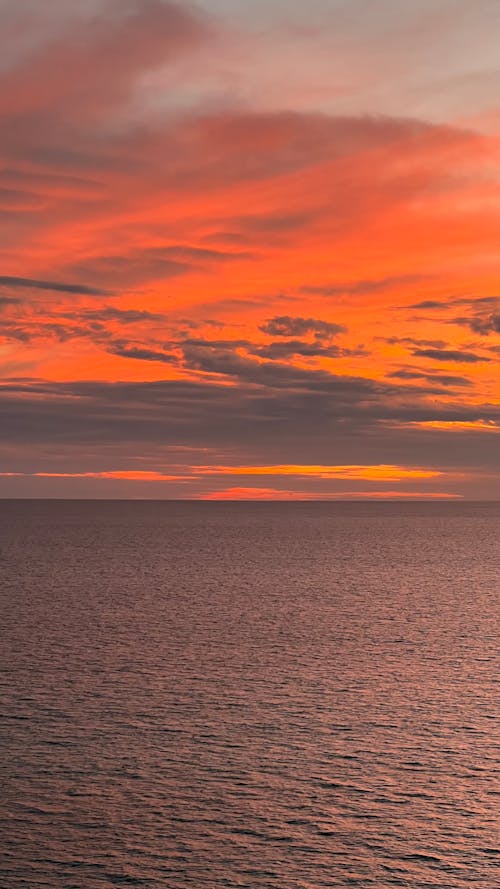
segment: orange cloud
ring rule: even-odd
[[[207,501],[222,500],[302,500],[323,499],[314,496],[306,492],[286,491],[270,488],[232,487],[202,495],[199,499]]]
[[[196,466],[195,471],[200,474],[221,475],[255,475],[262,476],[266,475],[281,476],[309,476],[320,479],[349,479],[391,482],[408,479],[430,479],[442,476],[443,472],[436,470],[413,468],[381,464],[383,465],[342,465],[338,466],[308,465],[237,466]]]
[[[461,499],[462,495],[453,493],[439,492],[420,493],[401,491],[378,491],[370,492],[348,491],[341,494],[314,494],[309,492],[291,491],[286,491],[270,488],[233,487],[203,495],[198,499],[205,500],[298,500],[314,501],[323,500],[327,501],[358,500],[450,500]]]
[[[361,480],[379,482],[390,482],[406,480],[423,480],[436,478],[446,474],[436,470],[410,469],[394,466],[302,466],[298,465],[254,466],[214,466],[185,467],[184,474],[168,474],[157,471],[123,470],[91,472],[45,472],[19,473],[19,475],[29,475],[40,478],[95,478],[146,481],[155,482],[189,480],[198,479],[204,476],[230,475],[235,476],[249,475],[264,476],[285,476],[308,477],[323,479]],[[17,473],[0,473],[0,476],[11,476]]]
[[[500,424],[496,422],[476,421],[463,421],[457,420],[449,421],[441,420],[437,421],[427,421],[407,423],[403,426],[412,429],[427,429],[448,432],[468,431],[477,432],[500,433]]]
[[[113,471],[91,472],[38,472],[28,473],[0,472],[0,477],[22,477],[43,478],[66,479],[107,479],[121,481],[165,482],[172,481],[183,481],[190,480],[196,476],[176,475],[169,475],[158,472],[150,471],[137,471]]]

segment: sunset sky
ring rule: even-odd
[[[201,0],[197,4],[142,0],[23,0],[0,0],[0,153],[0,496],[243,499],[447,498],[500,499],[500,3],[496,0]]]

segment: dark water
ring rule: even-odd
[[[323,887],[424,887],[497,889],[500,885],[500,755],[499,702],[500,506],[493,504],[276,504],[36,502],[0,502],[0,575],[3,634],[1,690],[3,787],[1,888],[94,889],[98,887],[308,889]]]

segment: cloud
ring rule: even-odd
[[[306,211],[285,213],[259,213],[229,218],[226,222],[231,226],[235,226],[248,237],[257,234],[267,239],[273,235],[280,235],[292,233],[306,227],[316,218],[318,211]],[[226,233],[226,237],[232,238],[235,233]]]
[[[318,285],[304,285],[300,288],[300,292],[310,295],[329,296],[356,295],[366,295],[381,292],[393,288],[402,287],[425,280],[428,276],[411,274],[411,275],[394,276],[385,277],[378,279],[370,279],[347,282],[336,282],[328,284]]]
[[[0,326],[0,335],[7,339],[34,344],[39,340],[55,340],[62,343],[72,340],[76,341],[83,339],[90,341],[98,348],[116,354],[122,354],[127,357],[136,358],[141,357],[146,360],[165,360],[164,355],[160,358],[151,350],[151,339],[154,343],[154,333],[167,324],[165,314],[139,309],[123,309],[113,306],[104,306],[93,309],[84,309],[63,306],[56,311],[34,305],[25,305],[23,311],[3,317]],[[134,351],[127,356],[127,346],[134,347]],[[127,343],[132,335],[137,342]]]
[[[272,336],[289,337],[301,336],[311,334],[318,340],[327,339],[337,336],[338,334],[346,332],[346,328],[342,325],[313,318],[308,318],[284,316],[277,316],[266,321],[259,329],[263,332]]]
[[[193,477],[182,475],[170,475],[163,473],[154,471],[126,470],[118,470],[116,471],[82,472],[60,472],[4,473],[0,472],[0,477],[16,477],[70,479],[101,479],[121,481],[159,482],[180,481],[191,481]]]
[[[381,482],[389,482],[412,479],[425,479],[436,478],[442,475],[441,471],[419,468],[388,465],[281,465],[265,466],[254,465],[240,466],[197,466],[195,471],[202,474],[228,475],[285,476],[308,477],[324,479],[340,479],[361,480]]]
[[[301,218],[305,225],[296,254],[302,258],[292,286],[316,265],[304,259],[310,247],[315,253],[364,231],[391,210],[404,207],[423,192],[427,195],[440,185],[449,150],[460,160],[474,142],[474,135],[399,118],[253,110],[214,106],[163,111],[147,102],[139,110],[123,109],[120,98],[106,82],[115,76],[107,58],[100,65],[106,113],[80,117],[67,112],[65,94],[56,93],[44,113],[44,127],[39,126],[40,111],[10,120],[5,111],[5,130],[10,136],[2,142],[2,168],[8,172],[7,185],[33,191],[41,201],[40,209],[0,219],[3,240],[8,246],[9,269],[26,268],[26,244],[50,245],[50,278],[81,279],[97,291],[131,290],[169,280],[182,287],[181,277],[222,272],[225,279],[221,301],[234,299],[241,290],[241,277],[234,271],[232,291],[228,286],[229,266],[247,262],[263,274],[273,250],[286,270],[288,243],[266,242],[266,219]],[[233,250],[211,239],[235,207],[247,208],[255,226],[263,219],[259,253],[255,254],[253,235]],[[385,276],[323,285],[312,280],[303,286],[312,297],[317,292],[370,293],[412,282],[416,275]],[[146,57],[145,68],[135,67],[131,78],[140,97],[149,63]],[[133,40],[133,14],[126,24],[130,28],[119,65],[126,65],[127,40]],[[407,158],[404,172],[395,160],[402,155]],[[119,14],[115,12],[105,26],[110,28]],[[149,6],[139,9],[138,13],[147,17]],[[31,68],[25,77],[36,76]],[[282,289],[291,289],[286,279]]]
[[[105,307],[93,310],[87,310],[79,313],[75,316],[82,320],[102,322],[115,321],[126,325],[151,321],[160,321],[165,319],[164,314],[152,312],[144,309],[121,309],[114,307]]]
[[[391,337],[385,337],[377,338],[391,345],[395,345],[399,344],[404,345],[414,345],[420,347],[429,347],[435,349],[444,349],[448,344],[445,340],[437,340],[421,339],[410,337],[405,337],[393,336]]]
[[[207,501],[227,501],[250,500],[254,501],[299,500],[309,500],[322,499],[321,495],[317,495],[306,492],[283,490],[268,487],[264,488],[254,487],[241,487],[236,486],[215,491],[202,495],[201,499]]]
[[[308,358],[336,358],[347,355],[354,354],[352,350],[342,348],[334,344],[328,345],[322,345],[317,341],[310,343],[298,340],[288,340],[290,341],[273,342],[267,345],[261,346],[254,346],[251,350],[254,355],[272,360],[282,360],[296,356]]]
[[[471,363],[488,362],[493,359],[485,356],[481,356],[471,352],[451,349],[415,349],[411,353],[417,357],[425,357],[437,361],[463,363]]]
[[[20,57],[3,71],[0,78],[1,93],[0,114],[17,121],[24,128],[27,120],[33,128],[42,113],[46,120],[64,118],[66,122],[82,123],[114,112],[128,98],[140,74],[170,61],[180,53],[191,50],[208,37],[209,32],[205,23],[187,6],[165,0],[132,0],[126,4],[117,2],[104,4],[91,16],[69,21],[63,32]]]
[[[286,360],[294,357],[311,358],[337,358],[355,354],[360,355],[365,354],[363,350],[343,349],[335,345],[324,345],[316,341],[312,343],[297,340],[273,342],[265,346],[245,339],[210,340],[190,337],[174,339],[162,344],[162,348],[151,348],[115,338],[110,334],[105,338],[100,330],[95,338],[107,351],[122,357],[176,364],[181,368],[203,373],[223,375],[264,385],[277,386],[293,385],[296,381],[301,385],[305,379],[301,370],[293,365],[289,365]],[[327,380],[330,375],[322,370],[317,372]],[[263,361],[255,359],[268,359]]]
[[[20,446],[73,464],[73,476],[90,448],[118,457],[109,472],[133,472],[167,447],[218,448],[218,465],[366,465],[415,466],[480,461],[498,467],[498,454],[482,426],[499,422],[493,380],[480,374],[460,375],[465,366],[492,359],[494,346],[459,343],[457,323],[494,342],[500,305],[491,297],[443,299],[443,293],[482,292],[493,285],[491,261],[498,237],[498,141],[485,133],[411,119],[405,102],[383,116],[376,101],[350,104],[341,84],[325,78],[323,99],[304,101],[278,77],[274,45],[266,58],[276,87],[273,101],[255,87],[260,74],[247,65],[253,88],[243,96],[233,61],[245,57],[240,35],[202,14],[196,5],[155,0],[30,3],[9,28],[0,74],[0,109],[3,136],[0,151],[0,256],[6,276],[2,276],[2,365],[4,376],[34,375],[39,381],[9,381],[1,392],[3,464],[23,460]],[[387,346],[367,353],[356,342],[369,342],[381,331],[390,343],[415,349],[415,367],[396,367]],[[394,293],[428,310],[405,338],[392,306]],[[362,65],[348,65],[346,91],[367,77]],[[464,364],[440,375],[427,367],[450,359]],[[93,376],[105,378],[91,382],[43,382]],[[221,326],[208,334],[204,314]],[[343,314],[322,311],[340,301]],[[445,432],[428,424],[450,424],[456,432]],[[332,38],[319,28],[313,41]],[[335,40],[345,43],[341,21]]]
[[[456,493],[438,492],[376,491],[345,491],[338,493],[312,492],[271,488],[243,487],[230,487],[205,494],[200,499],[207,501],[312,501],[359,500],[448,500],[461,499],[461,495]]]
[[[473,332],[486,336],[492,333],[500,333],[500,314],[493,313],[485,316],[479,314],[473,317],[467,318],[455,318],[453,322],[469,326]]]
[[[434,382],[446,386],[471,387],[472,381],[465,377],[435,373],[418,371],[403,368],[387,373],[387,379],[414,380],[422,379],[428,382]]]
[[[165,363],[203,372],[259,378],[269,372],[274,361],[277,366],[277,379],[287,372],[286,360],[296,357],[313,359],[322,358],[332,359],[354,355],[366,355],[363,349],[342,348],[334,344],[324,344],[317,340],[310,342],[300,340],[278,341],[264,345],[245,339],[209,339],[178,336],[165,342],[157,342],[157,322],[167,325],[163,314],[137,310],[106,309],[72,313],[71,318],[65,313],[49,314],[44,321],[31,317],[18,322],[11,319],[3,321],[0,332],[5,338],[27,342],[52,338],[62,342],[72,339],[87,338],[110,354],[134,360]],[[139,325],[136,330],[122,332],[120,327],[132,328]],[[260,363],[254,359],[269,359],[267,364]],[[155,325],[153,333],[150,328],[153,321]],[[148,328],[142,332],[140,328],[144,325]]]
[[[432,388],[415,391],[401,385],[294,370],[298,377],[294,381],[289,368],[288,384],[270,386],[267,381],[230,383],[207,378],[134,383],[74,382],[70,383],[12,378],[0,385],[0,455],[3,471],[64,473],[149,471],[171,476],[200,475],[189,496],[212,492],[217,475],[210,475],[209,456],[213,467],[227,466],[226,478],[240,467],[251,466],[254,478],[261,467],[300,466],[341,467],[375,465],[390,465],[409,470],[446,472],[446,491],[491,497],[495,489],[491,481],[482,486],[477,467],[495,479],[500,471],[500,450],[493,429],[500,430],[500,409],[498,405],[449,399],[442,403],[427,394]],[[324,479],[306,473],[293,489],[321,495],[331,488],[335,492],[367,491],[366,470],[360,469],[358,482],[342,470]],[[29,482],[22,488],[1,486],[2,491],[46,494],[99,496],[99,479],[83,479],[77,487],[48,478]],[[408,492],[435,493],[438,477],[401,479],[397,484]],[[179,455],[190,451],[203,451],[203,458],[188,456],[191,465],[178,467]],[[172,480],[169,496],[187,496]],[[109,481],[117,490],[134,496],[130,488],[118,488],[118,481]],[[149,481],[143,496],[154,496],[154,487]],[[290,476],[268,474],[265,479],[276,480]],[[369,486],[381,491],[375,475]],[[457,474],[454,482],[449,472]]]
[[[39,478],[101,478],[115,480],[125,480],[155,482],[160,481],[184,481],[188,482],[208,476],[214,477],[223,476],[272,476],[276,479],[286,477],[321,479],[360,480],[379,483],[390,483],[403,480],[426,480],[443,476],[441,471],[392,466],[288,466],[284,465],[262,466],[222,466],[216,465],[190,466],[183,464],[175,464],[179,471],[175,474],[154,470],[128,469],[77,472],[59,471],[34,471],[30,473],[0,472],[0,476],[10,477],[23,475]]]
[[[309,217],[309,229],[317,223],[330,244],[376,219],[389,206],[399,206],[441,180],[443,159],[439,152],[454,148],[458,155],[475,139],[469,134],[406,119],[290,112],[267,112],[211,107],[159,114],[158,109],[145,103],[141,112],[123,111],[113,86],[114,70],[107,57],[101,61],[97,91],[102,92],[107,112],[87,119],[75,100],[76,116],[67,111],[65,95],[57,92],[43,111],[45,126],[39,127],[40,110],[31,117],[4,114],[7,137],[2,143],[2,160],[9,184],[14,173],[18,191],[28,186],[41,197],[41,208],[14,220],[11,213],[5,230],[13,257],[20,264],[25,246],[41,237],[61,246],[51,254],[58,272],[78,268],[83,277],[91,270],[94,287],[111,287],[141,284],[141,266],[145,271],[144,282],[153,280],[162,258],[157,242],[182,234],[188,244],[183,253],[163,254],[163,268],[158,268],[159,280],[181,274],[188,268],[238,259],[238,253],[220,250],[215,257],[195,239],[211,238],[234,205],[248,206],[248,185],[258,182],[263,186],[253,202],[253,217]],[[409,279],[401,276],[341,285],[340,289],[374,291]],[[394,163],[395,154],[406,151],[415,170],[402,177]],[[148,62],[146,51],[145,69],[132,67],[132,80],[139,96]],[[367,160],[375,151],[382,176]],[[78,244],[78,256],[68,262],[67,242],[72,252]],[[242,248],[239,259],[250,258],[252,251]],[[131,16],[127,40],[135,40]],[[127,41],[119,64],[127,65]],[[40,74],[30,68],[26,73],[27,80]],[[436,144],[436,159],[428,159]],[[77,30],[76,43],[85,37]],[[148,16],[148,3],[141,15]]]
[[[487,296],[485,297],[461,297],[449,300],[426,300],[404,307],[411,309],[447,309],[459,306],[464,306],[473,307],[478,305],[483,306],[496,305],[500,304],[500,296]]]
[[[288,367],[279,369],[277,381],[267,367],[257,387],[253,378],[237,387],[206,380],[166,380],[148,383],[117,383],[89,382],[59,383],[48,381],[6,381],[0,388],[0,401],[3,419],[0,429],[0,439],[4,441],[57,442],[156,442],[172,446],[267,446],[274,440],[284,452],[300,454],[306,442],[311,455],[324,447],[326,454],[342,451],[346,458],[338,463],[353,463],[348,457],[366,452],[366,440],[359,430],[364,427],[372,429],[370,443],[374,462],[386,463],[384,459],[378,461],[375,431],[378,425],[384,442],[382,454],[394,453],[395,447],[413,447],[413,442],[397,441],[397,428],[385,426],[389,422],[396,423],[446,421],[450,422],[477,421],[500,422],[500,408],[494,404],[436,403],[396,385]],[[415,463],[423,465],[415,442]]]
[[[424,122],[397,118],[370,116],[333,116],[322,114],[287,111],[263,112],[230,109],[193,120],[187,131],[191,138],[204,145],[206,153],[200,172],[203,176],[218,161],[226,160],[226,169],[219,172],[225,175],[225,181],[263,179],[307,169],[317,165],[349,157],[360,151],[402,143],[416,134],[424,135],[435,129]]]
[[[446,323],[454,324],[470,328],[475,333],[486,336],[500,332],[500,312],[491,310],[500,309],[500,296],[487,296],[485,297],[462,297],[447,301],[437,300],[426,300],[407,307],[413,309],[438,310],[447,313],[452,309],[465,308],[469,310],[471,314],[449,317],[445,317]]]
[[[126,343],[114,342],[112,341],[107,344],[107,350],[113,354],[125,358],[147,361],[151,361],[172,364],[177,363],[176,356],[170,353],[144,348],[127,345]]]
[[[417,309],[424,309],[428,310],[446,308],[448,305],[448,303],[442,301],[436,300],[425,300],[410,305],[404,308]]]
[[[209,250],[188,245],[169,244],[162,246],[133,249],[127,248],[124,252],[107,255],[95,255],[70,266],[67,271],[108,284],[112,287],[128,290],[136,286],[150,282],[170,279],[197,271],[210,269],[220,263],[236,262],[251,259],[253,254],[243,251]]]
[[[66,283],[3,275],[0,278],[0,286],[9,287],[17,289],[32,289],[79,295],[100,296],[109,296],[110,292],[103,289],[77,283]]]
[[[0,325],[0,336],[4,337],[5,339],[17,341],[23,343],[29,343],[32,338],[32,332],[27,330],[25,327],[12,322],[2,321]]]
[[[276,361],[266,361],[260,362],[251,357],[238,354],[232,350],[224,348],[219,349],[211,347],[208,343],[198,346],[182,344],[185,367],[195,371],[232,377],[242,382],[273,388],[308,389],[312,387],[328,389],[337,387],[337,391],[349,390],[355,378],[335,376],[323,370],[306,370],[287,363]],[[357,378],[356,385],[366,386],[368,392],[371,388],[371,382]],[[253,347],[256,353],[261,355],[261,347]],[[335,352],[332,357],[338,357]],[[300,354],[296,350],[293,354]]]

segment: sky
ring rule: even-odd
[[[196,3],[155,0],[25,0],[0,0],[0,497],[230,499],[500,499],[500,63],[498,59],[500,4],[495,0],[269,0],[200,0]]]

